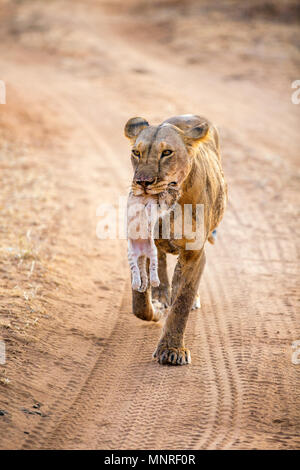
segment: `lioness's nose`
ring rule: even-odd
[[[144,186],[144,188],[153,184],[156,182],[156,178],[152,179],[144,180],[136,180],[135,183],[142,186],[143,188]]]

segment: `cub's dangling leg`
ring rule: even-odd
[[[146,256],[140,256],[138,260],[138,265],[141,281],[140,287],[139,287],[138,291],[141,292],[145,292],[147,288],[148,284],[148,279],[146,261],[147,261]]]

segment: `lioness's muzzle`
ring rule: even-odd
[[[140,178],[138,179],[134,179],[135,184],[142,186],[144,188],[145,188],[156,183],[157,182],[157,178],[146,178],[142,179]]]

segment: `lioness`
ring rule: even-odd
[[[227,199],[227,187],[221,165],[218,133],[215,127],[204,118],[196,115],[179,115],[166,120],[158,126],[151,126],[144,118],[136,117],[129,120],[125,126],[125,135],[131,142],[132,148],[131,157],[134,173],[131,190],[135,196],[146,194],[157,195],[159,201],[172,208],[176,202],[184,209],[184,205],[191,204],[196,208],[196,204],[202,204],[204,209],[204,234],[202,246],[194,250],[187,249],[188,240],[183,234],[182,238],[174,237],[174,220],[169,239],[159,238],[155,240],[158,252],[158,269],[160,286],[152,289],[152,297],[167,305],[171,304],[159,342],[153,355],[160,364],[184,365],[191,362],[191,355],[184,343],[184,333],[189,313],[196,295],[205,263],[204,243],[208,240],[213,242],[212,233],[222,219]],[[145,292],[132,291],[133,314],[144,320],[155,321],[160,319],[158,312],[154,310],[151,300],[151,289],[149,286]],[[171,297],[166,264],[166,253],[179,255],[173,276]]]

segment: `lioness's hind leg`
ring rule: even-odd
[[[201,301],[199,293],[199,291],[196,295],[192,308],[192,310],[196,310],[201,308]]]

